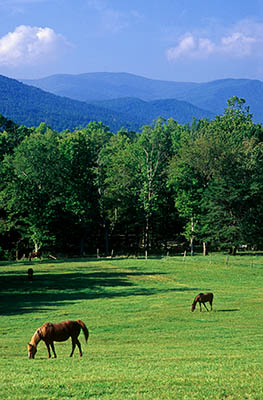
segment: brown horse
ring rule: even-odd
[[[200,306],[200,312],[202,311],[201,308],[201,304],[203,304],[207,311],[209,311],[205,304],[207,302],[211,303],[210,304],[210,305],[212,311],[213,296],[214,298],[213,293],[199,293],[195,298],[192,304],[192,313],[195,309],[198,302]]]
[[[33,280],[33,276],[34,272],[32,268],[29,268],[27,271],[28,276],[28,280],[32,281]]]
[[[40,258],[41,260],[42,253],[39,249],[38,251],[32,251],[30,254],[29,252],[28,259],[30,261],[35,258]]]
[[[76,321],[66,321],[59,323],[54,324],[50,323],[46,323],[37,329],[31,339],[30,343],[28,343],[28,355],[29,359],[34,359],[35,355],[37,351],[37,346],[40,341],[43,340],[47,348],[49,358],[51,357],[50,346],[53,352],[55,358],[57,357],[55,351],[54,345],[54,341],[59,341],[57,342],[65,341],[71,337],[72,343],[72,351],[70,357],[73,355],[76,343],[79,349],[80,355],[81,357],[82,355],[81,345],[78,339],[81,329],[82,329],[87,343],[89,335],[89,331],[85,325],[80,319]]]

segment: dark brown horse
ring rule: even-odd
[[[211,303],[210,304],[210,306],[212,311],[213,296],[214,298],[213,293],[209,292],[211,293],[201,293],[196,296],[192,304],[192,313],[195,309],[198,302],[200,306],[200,312],[202,311],[201,308],[201,304],[203,304],[207,311],[209,311],[205,304],[207,302]]]
[[[72,343],[72,351],[70,357],[73,355],[76,343],[79,349],[80,355],[81,357],[82,355],[81,345],[78,339],[81,329],[82,329],[87,343],[89,335],[89,332],[85,324],[80,320],[75,321],[66,321],[59,323],[54,324],[50,323],[46,323],[36,330],[36,331],[32,337],[30,343],[28,343],[28,355],[29,359],[33,359],[37,351],[37,346],[40,341],[43,340],[47,348],[48,352],[48,357],[51,358],[50,345],[53,352],[55,358],[57,357],[55,351],[54,345],[54,341],[59,341],[57,342],[65,341],[71,337]]]
[[[34,272],[32,268],[29,268],[27,271],[28,276],[28,280],[32,281],[33,280],[33,276]]]
[[[41,260],[42,253],[39,249],[38,251],[32,251],[30,254],[29,252],[28,259],[30,261],[35,258],[40,258]]]

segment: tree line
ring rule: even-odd
[[[255,124],[244,99],[234,97],[229,100],[224,114],[216,116],[214,120],[194,120],[192,124],[181,125],[172,119],[166,120],[160,118],[151,125],[142,127],[141,132],[133,132],[123,129],[115,134],[100,122],[90,122],[87,127],[58,132],[51,129],[43,123],[36,127],[29,128],[19,125],[0,116],[0,255],[1,259],[20,257],[29,251],[41,249],[63,255],[91,255],[98,251],[102,254],[139,254],[146,251],[154,253],[194,251],[194,245],[202,246],[205,254],[208,249],[234,252],[242,244],[261,249],[263,242],[263,231],[261,222],[263,217],[263,132],[261,124]]]

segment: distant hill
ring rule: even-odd
[[[134,98],[124,98],[111,101],[105,101],[91,104],[52,94],[35,87],[24,84],[16,80],[5,77],[0,75],[0,114],[20,124],[28,126],[37,126],[42,122],[59,131],[66,129],[73,129],[81,126],[85,127],[90,121],[100,121],[109,126],[112,131],[117,131],[123,127],[132,130],[139,130],[144,124],[150,124],[160,116],[167,118],[172,117],[180,123],[192,122],[193,118],[213,118],[213,114],[187,103],[176,100],[162,100],[149,102]]]
[[[170,98],[176,98],[177,88],[179,87],[184,91],[185,85],[192,87],[197,84],[184,84],[172,82],[158,81],[127,73],[87,73],[85,74],[75,75],[59,74],[35,80],[22,80],[22,82],[27,84],[32,85],[61,96],[65,96],[79,100],[89,102],[114,99],[116,98],[129,97],[139,98],[146,101],[150,101],[155,99]]]
[[[133,97],[146,101],[150,101],[164,99],[175,99],[188,102],[197,107],[211,112],[214,114],[222,114],[230,97],[235,96],[245,98],[246,102],[254,116],[255,122],[263,122],[263,82],[257,80],[241,79],[227,79],[214,81],[206,83],[190,83],[156,80],[150,79],[127,73],[89,73],[77,75],[55,75],[36,80],[24,80],[23,82],[40,88],[61,96],[66,96],[70,98],[88,102],[100,101]]]
[[[177,99],[187,101],[197,106],[219,114],[223,113],[229,98],[236,96],[246,99],[246,105],[250,107],[250,110],[253,114],[255,122],[263,122],[263,82],[258,80],[240,79],[224,79],[201,84],[197,87],[193,88],[186,93],[180,95]]]
[[[138,121],[140,121],[139,126],[150,124],[160,116],[166,119],[173,117],[178,123],[183,124],[192,122],[194,118],[199,119],[205,118],[210,119],[216,118],[214,113],[196,107],[189,103],[183,101],[179,101],[175,99],[167,99],[150,101],[146,101],[136,98],[128,97],[130,98],[122,98],[95,102],[94,104],[101,107],[106,108],[112,111],[119,113],[134,126],[138,125]]]

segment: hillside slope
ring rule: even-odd
[[[150,124],[159,117],[162,117],[166,119],[173,117],[179,124],[191,123],[195,117],[195,119],[201,119],[203,118],[212,119],[216,116],[211,112],[198,108],[187,102],[181,101],[174,99],[165,99],[150,101],[144,101],[140,99],[128,97],[129,98],[122,98],[92,103],[99,106],[121,114],[127,120],[133,125],[138,125],[138,121],[141,121],[140,126],[147,124]]]
[[[129,123],[121,119],[120,114],[116,114],[115,112],[82,102],[63,97],[60,97],[31,86],[28,86],[15,80],[0,75],[0,113],[15,122],[29,126],[37,126],[43,122],[55,129],[60,131],[66,129],[73,129],[79,126],[85,126],[91,121],[101,121],[106,125],[110,126],[113,131],[119,129],[124,125],[129,127]]]

